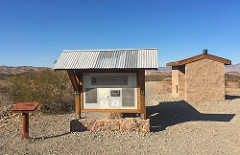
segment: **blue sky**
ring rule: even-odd
[[[203,49],[207,48],[209,53],[232,60],[233,64],[240,63],[240,0],[134,0],[35,0],[0,0],[0,65],[13,66],[45,66],[52,67],[54,62],[61,54],[62,50],[89,49],[107,49],[158,48],[159,60],[159,66],[164,66],[168,62],[195,55],[202,53]]]

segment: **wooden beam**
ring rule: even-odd
[[[199,55],[194,57],[193,57],[183,60],[179,62],[179,65],[185,65],[185,64],[193,62],[201,59],[205,58],[205,55]]]
[[[81,114],[80,103],[80,95],[78,91],[75,91],[75,105],[76,119],[80,119],[81,118]]]
[[[67,71],[71,82],[73,87],[75,91],[75,106],[76,118],[79,119],[81,118],[82,97],[82,78],[81,81],[74,71],[70,70],[69,70]]]
[[[140,87],[140,79],[139,72],[136,73],[137,79],[137,108],[141,113],[141,107],[142,109],[141,102],[141,94],[140,90],[141,92]]]
[[[77,78],[76,80],[76,76],[73,70],[67,70],[67,72],[73,87],[75,91],[79,91],[79,83],[78,85],[79,82]]]
[[[80,108],[79,106],[80,110],[80,116],[81,118],[81,114],[83,107],[83,77],[82,73],[79,73],[77,77],[78,77],[79,81],[80,89],[79,88],[80,98]]]
[[[82,112],[110,112],[125,113],[140,113],[140,110],[136,109],[82,109]]]
[[[29,138],[29,113],[22,113],[22,139]]]
[[[206,55],[206,59],[207,58],[217,61],[221,62],[227,65],[231,65],[231,61],[227,59],[222,58],[214,56],[215,55],[208,55],[210,54]]]
[[[223,63],[227,65],[231,65],[231,61],[230,60],[219,57],[213,55],[207,54],[202,54],[200,55],[199,55],[186,59],[179,61],[167,63],[166,66],[177,66],[184,65],[188,63],[189,63],[202,59],[206,58],[216,61]]]
[[[139,69],[77,69],[76,72],[77,74],[82,73],[80,74],[85,73],[134,73],[138,72]]]
[[[143,118],[146,119],[146,112],[145,97],[145,69],[144,71],[143,69],[139,71],[139,77],[140,85],[141,99],[141,115],[143,115]]]

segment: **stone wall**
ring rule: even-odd
[[[185,65],[181,66],[178,67],[178,72],[179,84],[178,89],[179,97],[183,98],[184,100],[185,98]]]
[[[224,64],[219,62],[208,59],[202,59],[188,64],[187,63],[185,68],[186,80],[186,95],[185,99],[188,100],[225,100],[225,85],[224,68]]]
[[[180,97],[184,99],[185,97],[185,67],[184,65],[182,66],[173,66],[172,69],[172,93],[175,97],[176,96]]]
[[[179,83],[178,72],[178,67],[177,66],[173,66],[172,69],[172,93],[174,96],[178,96],[178,87]]]
[[[150,121],[149,119],[145,120],[143,120],[137,117],[138,118],[120,118],[116,119],[106,118],[88,118],[76,120],[72,120],[70,124],[70,130],[71,132],[82,131],[90,130],[91,131],[135,131],[150,132]]]

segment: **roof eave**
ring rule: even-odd
[[[219,57],[212,55],[206,54],[202,54],[200,55],[199,55],[186,59],[179,61],[167,63],[166,66],[179,66],[183,65],[199,60],[206,58],[216,61],[223,63],[226,65],[231,65],[231,61],[227,59]]]
[[[159,68],[74,68],[76,69],[70,68],[71,69],[64,68],[60,68],[54,69],[54,68],[52,69],[56,71],[59,70],[143,70],[141,69],[148,70],[156,70]]]

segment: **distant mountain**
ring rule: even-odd
[[[240,63],[233,65],[225,65],[225,72],[228,73],[235,73],[233,72],[238,73],[240,73]]]
[[[46,67],[41,67],[25,66],[12,67],[4,66],[0,66],[0,75],[16,75],[31,71],[37,71],[45,69],[51,69]],[[233,65],[226,65],[225,68],[225,72],[228,73],[240,73],[240,63]],[[172,68],[173,67],[160,67],[159,66],[158,71],[165,72],[171,72]]]
[[[38,71],[44,69],[48,69],[45,67],[41,67],[25,66],[12,67],[4,66],[0,66],[0,75],[16,75],[31,71]]]
[[[160,67],[159,66],[158,71],[168,72],[171,72],[172,68],[173,67],[167,66],[169,67]]]

